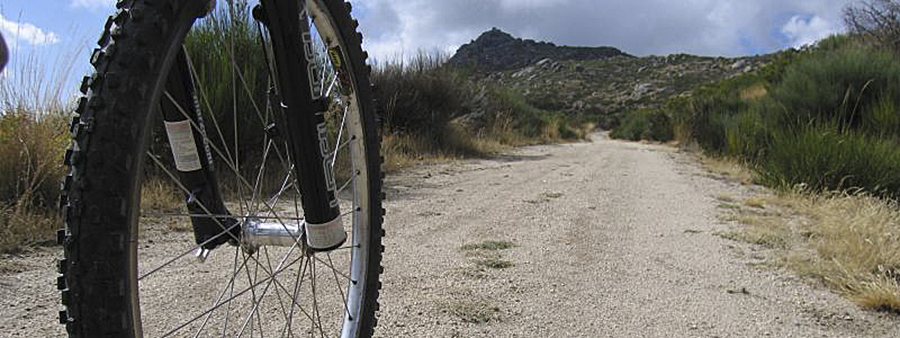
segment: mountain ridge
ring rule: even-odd
[[[481,72],[493,72],[517,69],[527,66],[544,59],[565,60],[585,60],[600,59],[619,56],[624,57],[634,57],[616,48],[607,46],[594,47],[572,46],[558,46],[550,42],[538,41],[527,39],[517,38],[495,27],[483,33],[477,38],[469,43],[462,45],[453,56],[449,59],[448,63],[457,66],[467,66]]]

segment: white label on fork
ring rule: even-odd
[[[165,126],[177,170],[184,172],[189,172],[202,169],[199,155],[193,135],[192,128],[189,120],[175,122],[165,122]]]

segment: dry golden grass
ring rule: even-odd
[[[457,126],[450,126],[440,134],[432,138],[414,135],[394,134],[384,135],[382,139],[381,151],[385,159],[384,170],[390,172],[406,167],[417,164],[439,163],[461,158],[474,157],[480,157],[499,152],[509,147],[496,137],[484,135],[474,135]]]
[[[900,205],[896,202],[861,194],[815,194],[802,191],[792,191],[770,196],[749,198],[742,201],[742,207],[726,209],[733,213],[728,219],[743,225],[737,230],[720,233],[722,237],[755,244],[777,250],[778,262],[803,275],[823,281],[827,286],[843,294],[863,307],[878,310],[900,312]]]
[[[54,234],[61,224],[55,212],[59,194],[59,182],[65,171],[62,165],[62,155],[68,142],[68,135],[65,129],[65,115],[56,113],[47,113],[40,116],[20,111],[7,111],[0,114],[0,252],[13,252],[22,250],[34,244],[52,242]]]
[[[466,299],[449,301],[441,305],[442,310],[453,315],[463,322],[477,324],[499,321],[501,320],[501,309],[487,300],[483,299],[474,299],[468,298]]]
[[[719,157],[713,157],[700,154],[698,157],[703,167],[707,170],[714,173],[737,181],[746,185],[751,184],[755,182],[754,176],[751,170],[734,159]]]
[[[22,251],[35,245],[44,245],[54,243],[54,235],[61,225],[61,221],[57,215],[50,211],[43,211],[35,208],[19,206],[0,206],[0,253],[13,253]]]
[[[719,235],[725,238],[759,245],[773,249],[784,249],[788,248],[790,244],[791,230],[779,217],[746,213],[746,211],[741,210],[731,219],[739,223],[744,226],[739,229],[720,233]]]
[[[717,196],[722,208],[730,213],[727,219],[742,224],[741,228],[718,234],[726,238],[760,245],[776,250],[779,263],[803,275],[823,281],[827,286],[841,293],[864,308],[895,312],[900,312],[900,203],[860,193],[813,193],[799,187],[791,191],[782,191],[774,195],[756,196],[740,200],[728,195]],[[707,169],[743,182],[753,180],[749,171],[733,161],[700,157]]]
[[[897,203],[865,195],[834,194],[823,196],[809,196],[803,212],[810,218],[806,228],[809,238],[809,246],[816,254],[812,257],[791,260],[791,265],[798,270],[823,280],[827,285],[840,291],[861,305],[868,308],[893,311],[900,311],[900,210]]]
[[[141,191],[141,209],[145,212],[173,212],[178,211],[184,208],[183,195],[173,183],[162,178],[151,178],[144,182]]]

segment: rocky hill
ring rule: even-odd
[[[565,60],[592,60],[613,57],[631,57],[614,47],[583,47],[557,46],[552,43],[516,38],[511,35],[496,28],[484,33],[475,40],[460,47],[454,56],[449,60],[450,64],[460,66],[470,66],[479,71],[490,72],[518,69],[527,66],[544,59]]]
[[[703,84],[754,71],[770,60],[771,56],[753,56],[734,58],[697,56],[684,54],[657,56],[635,57],[611,47],[559,47],[550,43],[519,39],[493,28],[471,43],[462,46],[450,60],[451,65],[465,65],[475,68],[477,80],[487,84],[499,85],[521,93],[530,104],[541,109],[577,114],[586,114],[600,116],[601,128],[613,127],[620,115],[637,109],[658,107],[674,96],[688,95],[694,89]]]

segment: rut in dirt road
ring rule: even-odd
[[[669,147],[618,142],[599,135],[593,143],[530,147],[496,159],[421,167],[388,179],[388,210],[383,303],[378,337],[883,337],[900,336],[900,328],[875,314],[859,310],[843,298],[776,269],[755,267],[766,260],[759,248],[726,240],[715,234],[733,227],[719,219],[715,195],[749,193],[748,189],[710,177],[689,156]]]

